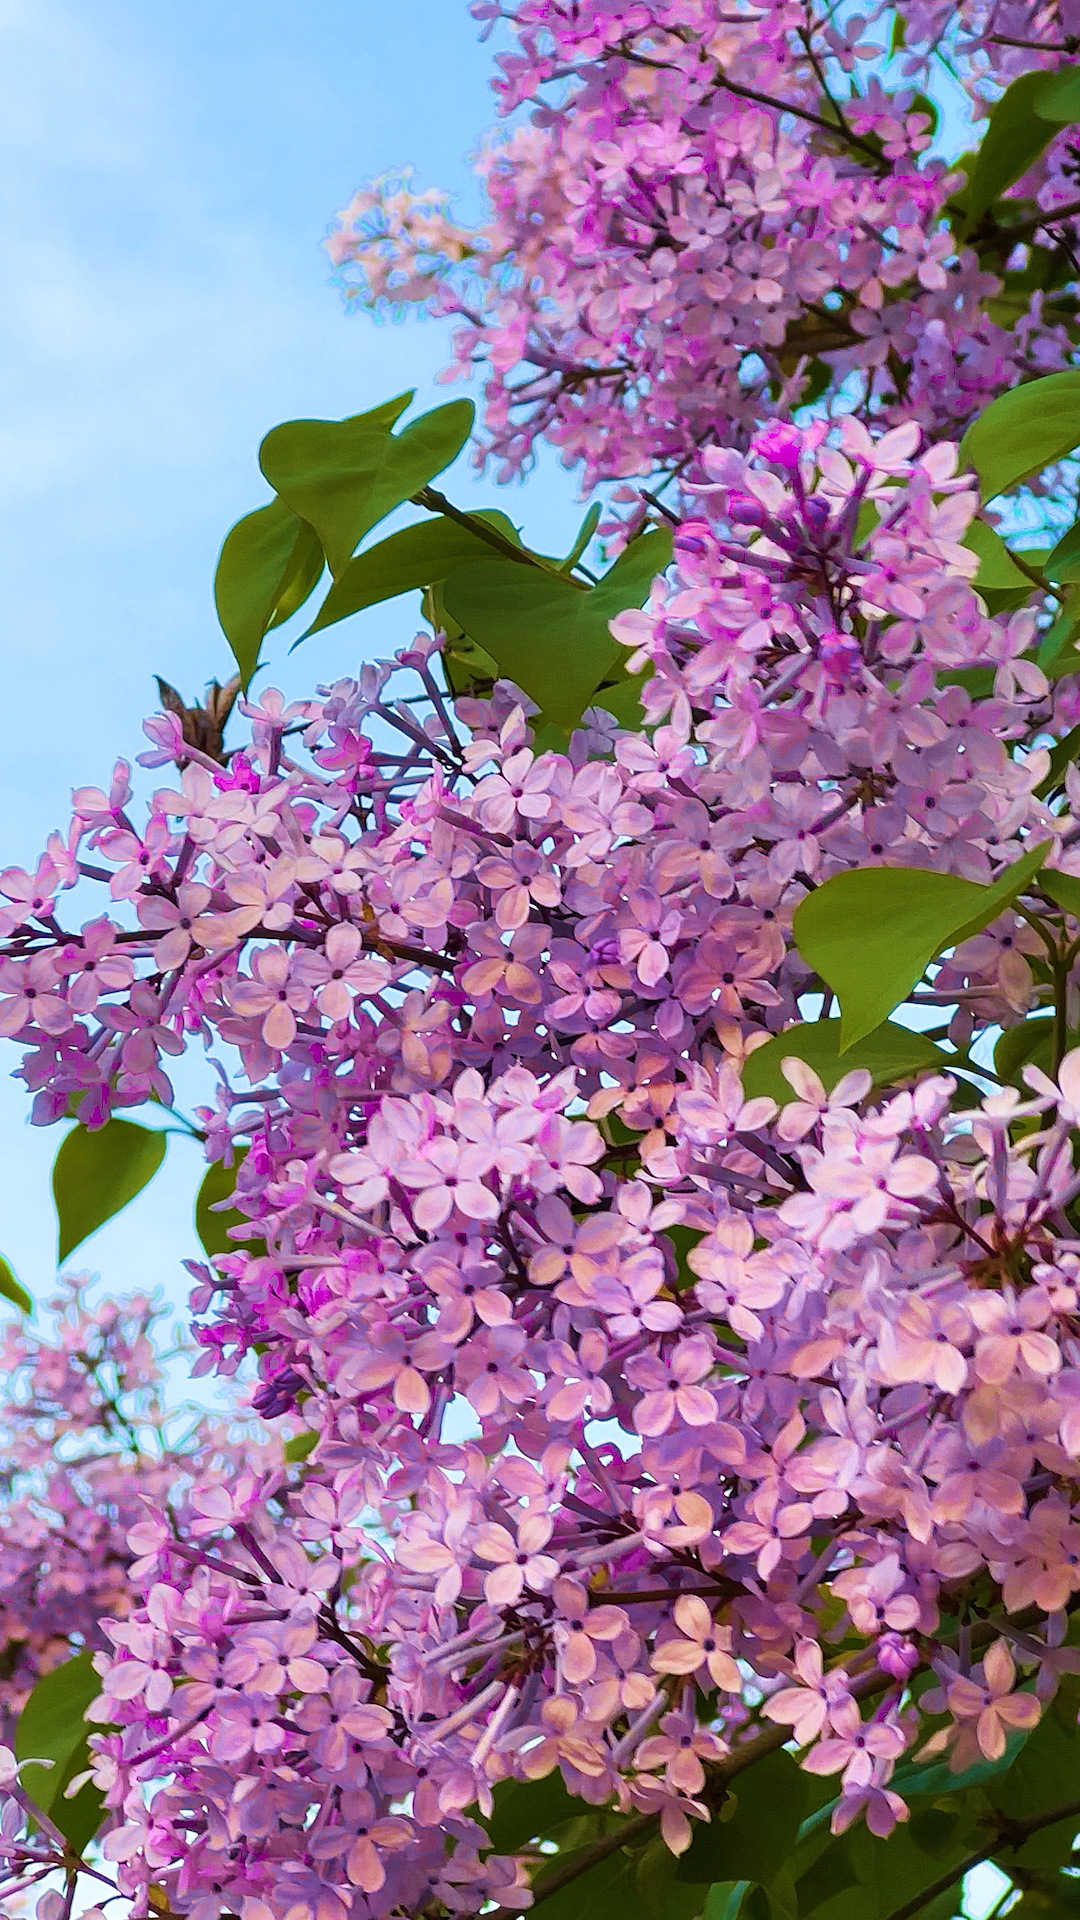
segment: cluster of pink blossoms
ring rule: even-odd
[[[161,1361],[154,1345],[163,1314],[142,1295],[90,1305],[84,1278],[68,1279],[51,1308],[54,1323],[48,1335],[32,1333],[22,1322],[5,1324],[0,1352],[4,1389],[0,1418],[4,1463],[4,1497],[0,1512],[0,1741],[12,1745],[17,1717],[38,1680],[81,1648],[104,1649],[110,1644],[101,1628],[103,1618],[124,1618],[134,1602],[129,1570],[136,1556],[127,1535],[151,1507],[164,1514],[195,1470],[203,1490],[258,1461],[265,1469],[281,1455],[275,1432],[247,1433],[242,1439],[224,1422],[187,1407],[168,1410]]]
[[[565,753],[533,752],[528,703],[509,683],[454,709],[441,689],[437,637],[291,706],[271,691],[244,703],[251,741],[220,765],[184,743],[174,715],[151,721],[148,766],[172,769],[138,825],[124,762],[106,792],[86,788],[34,874],[2,875],[0,1027],[20,1044],[39,1121],[171,1099],[167,1063],[195,1039],[219,1051],[216,1103],[200,1113],[212,1159],[234,1165],[247,1234],[194,1278],[202,1368],[257,1370],[257,1411],[300,1419],[313,1444],[299,1471],[272,1460],[190,1481],[128,1531],[133,1601],[106,1631],[94,1766],[112,1814],[103,1852],[141,1915],[152,1897],[200,1920],[323,1920],[530,1903],[526,1863],[492,1853],[483,1824],[495,1785],[560,1771],[572,1794],[658,1821],[675,1851],[709,1815],[709,1776],[793,1737],[809,1771],[837,1776],[836,1830],[863,1814],[879,1834],[906,1815],[895,1767],[918,1744],[996,1757],[1078,1660],[1065,1635],[1080,1583],[1080,1256],[1071,1132],[1080,1118],[1080,1051],[1022,1099],[943,1072],[883,1095],[856,1069],[830,1092],[796,1060],[784,1100],[745,1096],[740,1073],[753,1048],[822,1003],[790,928],[806,890],[841,869],[883,862],[988,879],[1042,839],[1058,871],[1080,873],[1080,793],[1048,806],[1040,738],[1071,718],[1033,660],[1034,614],[992,618],[971,586],[972,483],[912,424],[875,439],[852,420],[838,433],[771,426],[743,454],[707,453],[693,517],[677,528],[675,573],[616,628],[645,684],[649,731],[626,733],[595,708]],[[1015,911],[954,953],[948,986],[927,986],[959,1043],[1035,1008],[1049,990]],[[69,926],[65,893],[100,885],[101,911]],[[975,667],[994,673],[985,698],[949,680]],[[906,1683],[930,1666],[941,1684],[916,1705]]]
[[[486,367],[484,447],[504,477],[520,471],[542,438],[586,481],[684,469],[704,444],[744,444],[755,423],[829,391],[843,407],[952,436],[1002,388],[1069,363],[1068,315],[1034,265],[1071,240],[1080,198],[1075,129],[1063,129],[1014,192],[1037,203],[1034,219],[966,238],[948,223],[965,178],[935,151],[933,109],[918,91],[928,68],[955,94],[955,59],[980,115],[1018,71],[1062,62],[1071,6],[905,4],[860,15],[792,0],[593,0],[590,5],[478,0],[473,13],[513,31],[494,87],[512,127],[487,145],[478,162],[491,213],[479,234],[453,224],[443,200],[411,195],[398,177],[362,190],[340,216],[328,249],[351,296],[374,307],[419,302],[462,321],[454,340],[458,373]],[[882,69],[897,13],[906,30],[904,57]]]

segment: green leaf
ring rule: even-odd
[[[706,1898],[706,1886],[701,1883],[678,1882],[676,1878],[677,1857],[671,1852],[661,1835],[657,1835],[638,1858],[635,1876],[636,1892],[649,1912],[658,1920],[694,1920],[701,1914]]]
[[[0,1254],[0,1296],[9,1301],[26,1314],[33,1314],[34,1304],[30,1295],[18,1280],[9,1262]]]
[[[971,424],[960,443],[960,465],[974,468],[978,476],[982,500],[991,500],[1075,449],[1080,442],[1080,369],[1053,374],[1027,383],[998,396]]]
[[[625,1850],[619,1849],[605,1860],[599,1863],[543,1902],[544,1920],[650,1920],[649,1911],[638,1894],[635,1882],[635,1861]],[[543,1889],[544,1877],[542,1873],[533,1884],[538,1892]],[[561,1856],[551,1860],[552,1868],[557,1869],[565,1862]],[[575,1856],[568,1854],[565,1858],[567,1862]]]
[[[966,196],[966,215],[968,230],[977,225],[993,203],[1030,168],[1053,136],[1051,125],[1039,118],[1039,102],[1052,86],[1055,76],[1044,69],[1023,74],[1011,84],[991,114],[969,178]]]
[[[492,1848],[499,1854],[517,1853],[530,1840],[547,1838],[553,1830],[572,1818],[596,1811],[567,1789],[561,1772],[557,1769],[534,1781],[507,1780],[494,1788],[494,1810],[486,1824]]]
[[[732,1817],[696,1827],[690,1847],[680,1858],[675,1878],[690,1881],[728,1881],[745,1879],[766,1884],[773,1879],[794,1846],[811,1792],[808,1778],[789,1755],[778,1750],[739,1775],[732,1797],[737,1801]]]
[[[938,685],[943,687],[954,685],[960,686],[969,693],[973,700],[987,699],[993,694],[996,674],[996,669],[979,667],[942,672],[937,677]]]
[[[750,1881],[716,1883],[710,1887],[704,1910],[704,1920],[736,1920],[745,1896],[750,1888]]]
[[[448,612],[553,722],[570,732],[626,650],[609,633],[610,621],[621,611],[643,604],[653,580],[671,561],[671,536],[666,530],[654,530],[631,542],[595,588],[586,592],[559,575],[496,561],[466,567],[448,577],[442,591]]]
[[[905,1826],[898,1827],[888,1839],[877,1838],[862,1823],[832,1842],[816,1863],[819,1872],[826,1873],[831,1863],[828,1857],[834,1847],[845,1856],[848,1864],[838,1863],[837,1872],[846,1879],[848,1871],[856,1873],[856,1883],[833,1895],[821,1908],[829,1920],[882,1920],[930,1885],[948,1868],[960,1863],[967,1850],[961,1840],[932,1858],[918,1846]],[[959,1884],[945,1913],[958,1910],[962,1896]]]
[[[786,1863],[764,1889],[768,1907],[769,1920],[798,1920],[798,1898],[790,1868]]]
[[[590,704],[611,715],[619,725],[632,731],[640,731],[645,724],[645,715],[641,700],[642,689],[653,675],[647,672],[598,689]]]
[[[665,1236],[670,1243],[674,1254],[676,1271],[673,1285],[676,1293],[696,1284],[696,1276],[689,1267],[687,1259],[688,1254],[704,1237],[702,1231],[677,1224],[667,1229]]]
[[[236,1208],[214,1209],[234,1195],[239,1169],[249,1151],[245,1148],[235,1151],[233,1167],[229,1168],[221,1161],[213,1162],[209,1167],[200,1186],[195,1204],[195,1221],[196,1233],[205,1252],[210,1256],[238,1251],[238,1241],[229,1238],[229,1228],[244,1226],[249,1237],[255,1237],[255,1230],[249,1217]]]
[[[1061,597],[1059,613],[1042,637],[1036,656],[1037,664],[1048,676],[1056,673],[1060,662],[1070,656],[1080,629],[1080,588],[1074,585],[1067,585]]]
[[[829,1841],[810,1866],[796,1878],[797,1911],[802,1915],[810,1915],[817,1908],[858,1883],[858,1877],[851,1859],[850,1849],[845,1843],[846,1835]]]
[[[978,888],[983,897],[972,918],[956,930],[955,939],[956,944],[972,937],[987,927],[1024,892],[1042,867],[1052,847],[1050,840],[1030,846],[989,885],[982,886],[978,883],[967,883]]]
[[[1019,1746],[1009,1767],[998,1770],[983,1784],[992,1803],[1016,1820],[1031,1817],[1067,1799],[1069,1784],[1075,1781],[1080,1760],[1080,1734],[1074,1718],[1068,1726],[1052,1711],[1044,1709],[1042,1719]]]
[[[311,593],[323,570],[323,551],[314,530],[292,512],[280,499],[241,518],[226,537],[216,566],[214,593],[218,618],[240,670],[245,690],[257,665],[262,639],[268,630],[291,616]]]
[[[283,1448],[284,1459],[291,1464],[298,1464],[305,1460],[314,1449],[320,1437],[317,1431],[309,1429],[292,1436],[285,1441]]]
[[[1066,532],[1053,548],[1046,558],[1042,569],[1050,580],[1062,583],[1080,583],[1080,520]]]
[[[114,1118],[93,1132],[78,1122],[63,1140],[53,1165],[52,1186],[58,1219],[58,1262],[63,1264],[75,1248],[128,1204],[150,1181],[165,1157],[167,1142],[165,1133]]]
[[[315,528],[335,579],[342,573],[364,534],[451,464],[469,437],[474,415],[472,402],[457,399],[421,417],[394,436],[383,422],[373,425],[370,414],[339,421],[297,420],[273,428],[260,447],[260,469],[286,505]]]
[[[988,887],[954,875],[909,868],[884,867],[855,869],[835,875],[801,901],[794,917],[794,937],[801,955],[839,997],[842,1019],[840,1050],[842,1054],[873,1032],[906,997],[935,955],[982,930],[1019,895],[1043,863],[1051,843],[1045,842],[1022,856]]]
[[[102,1795],[88,1781],[70,1801],[64,1798],[66,1786],[89,1765],[88,1731],[84,1717],[86,1709],[101,1693],[101,1680],[93,1669],[91,1652],[84,1650],[40,1679],[23,1709],[16,1726],[14,1747],[17,1760],[51,1760],[52,1767],[27,1766],[19,1777],[29,1796],[79,1853],[100,1827],[104,1806]]]
[[[979,567],[973,583],[978,592],[1025,589],[1028,593],[1034,590],[1033,584],[1014,563],[1004,542],[996,530],[985,522],[977,519],[971,523],[963,543],[979,557]]]
[[[1056,870],[1043,870],[1040,876],[1039,887],[1062,909],[1075,917],[1080,917],[1080,879],[1076,876]]]
[[[1034,110],[1038,117],[1049,122],[1067,124],[1080,122],[1080,70],[1075,66],[1070,66],[1046,76],[1049,83],[1042,88],[1034,101]]]
[[[794,1026],[773,1037],[746,1057],[741,1077],[746,1098],[768,1095],[782,1104],[796,1098],[781,1069],[783,1060],[793,1056],[805,1061],[817,1074],[829,1092],[844,1075],[856,1068],[868,1069],[877,1088],[895,1084],[931,1067],[944,1073],[955,1069],[956,1059],[921,1034],[887,1020],[840,1056],[841,1020],[829,1019]]]
[[[1019,1085],[1022,1068],[1029,1064],[1037,1065],[1052,1076],[1054,1020],[1052,1015],[1037,1015],[1004,1030],[994,1048],[994,1070],[1002,1081]]]
[[[588,509],[583,519],[571,550],[561,564],[560,571],[569,572],[581,557],[587,547],[595,532],[601,516],[601,504],[595,501]]]
[[[948,1761],[908,1762],[898,1767],[894,1779],[896,1791],[909,1801],[924,1797],[936,1798],[965,1792],[969,1788],[982,1785],[1010,1769],[1030,1737],[1030,1733],[1013,1731],[1007,1735],[1005,1753],[997,1760],[981,1759],[959,1773],[951,1771]]]
[[[467,563],[492,556],[492,547],[478,534],[443,515],[399,531],[351,560],[332,586],[315,619],[302,638],[306,638],[370,606],[443,581],[451,572]],[[503,515],[491,514],[492,524],[504,519]]]

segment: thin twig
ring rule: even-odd
[[[1080,1816],[1080,1799],[1074,1799],[1048,1811],[1019,1820],[1009,1819],[1001,1830],[984,1846],[971,1852],[960,1864],[945,1873],[887,1916],[887,1920],[910,1920],[924,1907],[960,1880],[970,1871],[1004,1848],[1015,1850],[1033,1835],[1068,1818]]]

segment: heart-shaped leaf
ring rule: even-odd
[[[1071,369],[1020,385],[999,396],[977,417],[965,433],[960,446],[960,465],[974,468],[979,478],[981,498],[985,501],[1002,494],[1080,445],[1080,369]]]
[[[214,590],[218,618],[239,667],[245,691],[257,664],[262,640],[267,631],[291,617],[310,595],[323,571],[323,552],[315,531],[279,499],[243,517],[226,536],[217,565]]]
[[[1044,842],[1026,852],[989,886],[953,875],[911,868],[881,867],[856,869],[834,875],[803,900],[795,913],[793,930],[799,952],[839,997],[842,1017],[840,1048],[841,1055],[875,1030],[906,997],[934,956],[983,929],[1021,893],[1045,861],[1051,843]]]
[[[782,1104],[796,1097],[781,1070],[784,1059],[794,1056],[810,1066],[829,1092],[845,1074],[860,1067],[869,1070],[875,1087],[893,1085],[931,1067],[946,1073],[956,1065],[954,1058],[918,1032],[887,1020],[840,1055],[841,1020],[829,1019],[794,1026],[775,1036],[746,1057],[741,1075],[746,1098],[768,1095]]]
[[[451,464],[469,438],[475,412],[471,401],[456,400],[417,419],[396,436],[368,413],[341,421],[297,420],[273,428],[260,447],[260,469],[283,501],[316,530],[335,578],[343,572],[361,539],[369,530]]]
[[[656,575],[671,562],[671,536],[660,528],[643,535],[628,546],[594,589],[585,592],[560,575],[497,561],[468,566],[449,576],[442,590],[448,612],[497,663],[500,670],[536,702],[545,716],[569,732],[576,726],[600,685],[626,653],[610,632],[610,621],[620,612],[642,604]]]
[[[53,1162],[52,1185],[59,1227],[58,1261],[62,1265],[74,1249],[131,1201],[149,1182],[165,1158],[167,1143],[164,1133],[114,1118],[93,1132],[79,1122],[65,1137]]]
[[[368,607],[418,588],[424,588],[445,580],[450,573],[468,563],[492,557],[492,548],[479,533],[443,515],[397,532],[351,560],[331,588],[304,639]],[[507,538],[517,539],[511,523],[499,512],[483,517]]]

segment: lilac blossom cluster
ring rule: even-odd
[[[52,1325],[47,1333],[32,1332],[21,1322],[4,1326],[0,1354],[4,1385],[0,1422],[4,1461],[4,1488],[0,1516],[0,1740],[11,1746],[19,1714],[38,1680],[82,1649],[103,1650],[110,1645],[101,1625],[103,1618],[123,1619],[134,1604],[129,1571],[136,1557],[127,1536],[151,1506],[160,1515],[180,1510],[194,1469],[203,1488],[234,1478],[246,1464],[281,1462],[277,1433],[249,1429],[242,1437],[231,1421],[190,1407],[168,1408],[159,1338],[163,1312],[143,1295],[92,1303],[85,1275],[66,1279],[61,1294],[49,1303]]]
[[[1069,363],[1071,338],[1039,272],[1024,278],[1032,247],[1071,246],[1080,199],[1075,129],[1063,129],[1014,191],[1036,210],[967,235],[956,213],[965,178],[933,141],[935,109],[919,88],[940,59],[947,92],[966,85],[978,119],[1017,73],[1059,63],[1077,26],[1069,4],[871,7],[867,13],[740,0],[596,0],[586,4],[478,0],[473,13],[511,36],[494,86],[509,127],[485,146],[478,163],[490,214],[478,233],[456,224],[439,196],[412,195],[398,177],[361,190],[341,214],[327,246],[349,296],[372,308],[418,303],[457,320],[454,367],[461,376],[486,368],[484,447],[503,478],[520,472],[543,439],[591,485],[598,479],[692,469],[702,445],[745,443],[755,424],[824,394],[835,407],[953,437],[1002,388]],[[887,60],[896,12],[906,30],[903,56]]]
[[[1037,840],[1059,874],[1080,873],[1074,772],[1061,804],[1041,799],[1051,738],[1072,716],[1032,658],[1035,614],[991,617],[972,585],[972,481],[914,422],[874,437],[852,419],[839,430],[766,427],[746,453],[708,451],[671,577],[614,627],[644,685],[648,728],[630,733],[594,707],[566,751],[535,751],[529,704],[509,682],[455,705],[441,688],[438,635],[292,705],[270,690],[241,703],[251,737],[220,764],[187,743],[173,714],[149,721],[149,767],[167,769],[142,821],[123,762],[106,790],[85,789],[35,872],[2,875],[0,1029],[20,1044],[39,1122],[170,1099],[169,1062],[195,1041],[218,1050],[218,1094],[199,1114],[211,1160],[236,1168],[236,1249],[194,1270],[201,1371],[256,1370],[255,1409],[300,1422],[312,1446],[298,1470],[273,1457],[193,1476],[171,1507],[151,1480],[127,1537],[129,1596],[104,1630],[93,1766],[111,1814],[102,1852],[136,1911],[302,1920],[530,1904],[528,1860],[492,1852],[483,1822],[498,1784],[560,1774],[581,1801],[617,1807],[682,1851],[715,1805],[715,1784],[792,1739],[807,1770],[837,1777],[836,1832],[862,1816],[879,1835],[907,1816],[894,1770],[913,1749],[999,1758],[1010,1730],[1030,1727],[1078,1657],[1065,1636],[1080,1582],[1080,1257],[1071,1133],[1080,1120],[1080,1051],[990,1096],[945,1070],[881,1094],[858,1068],[831,1090],[792,1056],[782,1100],[743,1092],[746,1060],[822,998],[790,932],[797,903],[835,872],[882,863],[989,880]],[[1010,911],[952,955],[948,986],[927,985],[958,1050],[1036,1007],[1048,991],[1028,938],[1056,909]],[[100,911],[70,925],[65,894],[100,887]],[[949,678],[990,669],[984,697]]]

